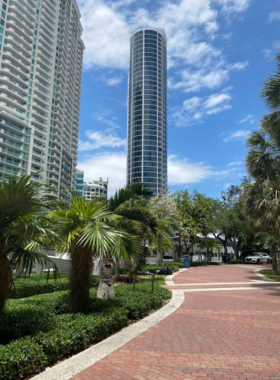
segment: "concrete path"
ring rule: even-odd
[[[280,380],[280,287],[277,283],[266,281],[253,272],[261,267],[253,266],[236,266],[222,265],[220,266],[192,268],[173,277],[168,283],[175,294],[184,293],[184,301],[178,309],[159,323],[150,328],[104,358],[72,378],[74,380],[167,380],[173,379],[184,380],[236,380],[241,379],[254,380]]]

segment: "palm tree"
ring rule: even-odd
[[[135,183],[126,186],[126,187],[116,191],[115,195],[109,199],[108,204],[111,211],[122,217],[120,221],[120,227],[133,234],[139,236],[140,239],[141,251],[137,261],[133,256],[127,259],[128,267],[128,280],[132,281],[133,266],[136,268],[145,255],[145,250],[146,244],[149,234],[155,232],[158,224],[156,218],[147,206],[148,200],[152,195],[152,191],[144,186],[142,183]],[[107,276],[105,277],[102,273],[100,281],[109,281],[108,277],[111,273],[108,262],[107,268],[109,269],[103,273]],[[122,256],[120,252],[119,257],[115,257],[115,278],[118,278],[118,259]]]
[[[244,191],[244,196],[247,214],[251,219],[253,224],[256,228],[266,232],[268,236],[267,241],[270,247],[270,251],[273,258],[273,270],[276,275],[277,273],[277,265],[276,260],[277,258],[280,265],[280,254],[278,246],[280,238],[280,192],[273,183],[267,182],[262,183],[254,182],[245,186]]]
[[[206,248],[208,262],[211,262],[214,250],[218,252],[219,252],[221,247],[215,240],[211,239],[206,239],[200,244],[200,248]]]
[[[278,208],[280,189],[280,85],[280,56],[279,53],[276,57],[277,70],[268,79],[264,84],[261,96],[264,98],[267,105],[272,112],[261,119],[261,127],[260,131],[253,132],[247,141],[249,149],[246,159],[247,168],[249,173],[254,178],[254,185],[248,187],[248,194],[253,196],[253,200],[247,199],[247,205],[249,209],[254,211],[258,218],[254,223],[256,225],[269,227],[272,235],[273,246],[277,247],[277,237],[279,233],[279,208]],[[272,249],[275,253],[273,262],[274,272],[277,271],[276,261],[277,249]]]
[[[152,243],[152,247],[157,253],[157,260],[156,265],[160,266],[163,262],[163,255],[165,250],[173,250],[174,243],[171,237],[179,227],[179,223],[177,222],[175,201],[170,198],[169,194],[165,194],[165,195],[154,197],[149,200],[147,207],[154,216],[157,221],[157,227],[155,231],[151,231],[149,235],[149,239]]]
[[[106,274],[110,270],[112,257],[118,256],[121,252],[124,257],[137,256],[139,249],[139,239],[135,236],[133,236],[120,227],[123,218],[109,210],[108,205],[103,201],[95,199],[87,203],[83,197],[73,195],[69,207],[59,209],[51,213],[51,217],[58,226],[58,230],[61,240],[58,244],[58,249],[69,252],[71,259],[70,288],[70,306],[71,312],[76,312],[83,311],[88,307],[89,301],[90,277],[92,272],[93,258],[101,258],[101,280],[98,291],[100,298],[114,298],[114,291],[112,283]]]
[[[37,184],[30,182],[31,176],[24,176],[20,178],[15,177],[6,178],[0,185],[0,314],[8,296],[12,275],[11,268],[30,274],[35,261],[42,265],[51,265],[55,266],[50,259],[36,250],[35,249],[39,244],[43,243],[44,239],[50,237],[54,234],[51,230],[47,219],[44,212],[55,205],[54,198],[49,195],[45,186],[41,184]]]

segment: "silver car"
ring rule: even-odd
[[[258,253],[253,253],[245,258],[245,263],[258,263],[256,264],[265,263],[269,264],[273,261],[271,259],[267,253],[257,252]]]

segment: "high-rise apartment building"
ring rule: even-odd
[[[49,184],[55,188],[54,193],[63,199],[67,197],[66,188],[75,188],[75,181],[78,135],[81,79],[84,45],[81,39],[82,29],[79,10],[75,0],[0,0],[1,13],[0,26],[0,178],[14,174],[21,175],[28,174],[32,175],[32,180]]]
[[[98,180],[91,182],[85,182],[84,179],[84,171],[77,170],[76,173],[76,191],[77,195],[82,196],[88,201],[89,201],[95,198],[103,198],[107,199],[108,193],[108,179],[107,177],[107,181],[103,180],[101,176]]]
[[[130,45],[130,66],[128,90],[128,145],[127,168],[127,183],[143,182],[142,183],[153,190],[155,196],[165,191],[167,187],[167,55],[166,51],[167,47],[167,42],[164,30],[151,27],[138,30],[132,35]]]

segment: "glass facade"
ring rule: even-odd
[[[147,28],[138,31],[133,34],[131,38],[130,49],[130,66],[128,92],[128,146],[127,169],[127,184],[141,182],[147,187],[151,188],[155,196],[166,190],[167,186],[167,66],[166,37],[163,29],[151,28]]]
[[[84,45],[81,38],[82,34],[81,16],[76,0],[0,0],[1,15],[0,20],[0,159],[0,181],[12,174],[20,176],[26,174],[31,175],[32,181],[45,183],[51,185],[53,195],[58,196],[66,202],[69,198],[68,188],[74,190],[77,159],[81,81]]]

